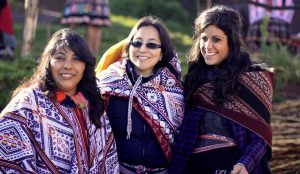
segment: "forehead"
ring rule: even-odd
[[[159,33],[157,29],[155,27],[151,26],[144,26],[140,27],[137,31],[137,32],[133,38],[134,39],[152,40],[157,40],[157,41],[161,40],[159,38]]]
[[[206,27],[201,33],[201,35],[205,34],[206,35],[215,36],[213,35],[222,36],[226,36],[226,35],[223,30],[222,30],[216,26],[214,25],[210,25]]]
[[[54,54],[63,54],[71,52],[75,52],[67,45],[57,45],[55,48]]]

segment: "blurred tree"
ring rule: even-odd
[[[23,34],[23,40],[21,53],[21,57],[24,57],[29,54],[30,50],[31,50],[32,42],[34,41],[36,30],[37,21],[38,17],[38,13],[39,9],[38,6],[39,0],[25,0],[24,6],[25,10],[25,18]]]

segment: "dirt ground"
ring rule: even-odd
[[[272,149],[273,155],[271,163],[272,170],[274,174],[300,174],[300,97],[295,99],[289,100],[279,103],[273,105],[273,111],[271,120],[271,124],[273,132],[273,145]],[[295,95],[300,93],[294,93]]]

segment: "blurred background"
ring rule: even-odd
[[[166,24],[176,48],[180,59],[183,70],[183,76],[187,72],[186,54],[191,47],[193,34],[193,22],[198,13],[210,6],[216,4],[224,4],[239,10],[243,17],[243,35],[246,42],[245,48],[250,53],[252,58],[258,62],[264,62],[275,68],[276,74],[276,87],[274,92],[273,105],[272,125],[274,138],[273,147],[273,157],[271,165],[274,173],[300,173],[300,56],[300,0],[205,0],[111,0],[109,3],[112,26],[108,28],[103,28],[100,51],[99,55],[95,55],[98,62],[102,55],[108,48],[126,37],[129,33],[132,27],[140,17],[147,15],[154,15],[159,17]],[[25,79],[30,77],[41,53],[47,41],[52,34],[59,29],[66,26],[60,24],[66,0],[6,0],[10,3],[12,14],[13,34],[16,42],[11,54],[4,46],[0,59],[0,111],[3,109],[10,99],[13,90]],[[85,26],[77,26],[73,29],[86,38]],[[1,14],[0,17],[0,23],[8,24],[8,19]],[[288,17],[287,22],[283,17],[284,12]],[[277,14],[279,19],[273,21]],[[284,32],[289,33],[282,37]],[[275,22],[279,20],[280,24]]]

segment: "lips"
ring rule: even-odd
[[[137,59],[140,60],[147,60],[149,58],[145,56],[137,56]]]
[[[64,79],[70,79],[75,76],[75,75],[67,73],[63,73],[59,75]]]
[[[206,52],[205,54],[208,56],[213,56],[217,54],[216,52]]]

